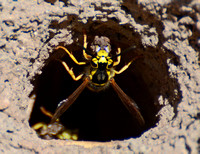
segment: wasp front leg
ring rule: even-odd
[[[67,71],[69,73],[73,80],[77,81],[81,79],[83,75],[84,74],[80,74],[80,75],[76,77],[73,71],[73,68],[70,69],[67,64],[63,61],[61,61],[61,62]]]

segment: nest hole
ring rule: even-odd
[[[79,61],[83,61],[82,50],[80,44],[83,45],[83,36],[82,29],[86,31],[88,38],[88,49],[90,48],[90,44],[96,35],[101,36],[106,36],[110,39],[113,55],[117,51],[117,47],[122,48],[122,56],[121,63],[115,68],[118,70],[134,58],[138,57],[130,66],[126,71],[121,74],[115,76],[116,83],[120,86],[123,91],[136,102],[145,121],[145,126],[141,127],[136,119],[132,118],[132,117],[111,86],[100,92],[93,92],[86,88],[77,99],[70,107],[60,118],[60,122],[68,129],[74,130],[75,129],[79,131],[78,136],[78,140],[87,141],[102,141],[121,140],[135,137],[139,137],[142,133],[155,126],[159,119],[156,115],[162,106],[159,105],[158,98],[161,94],[164,98],[167,97],[170,101],[175,96],[174,91],[177,87],[174,80],[169,77],[168,68],[166,61],[168,55],[164,54],[159,48],[153,48],[151,47],[143,48],[139,34],[130,29],[128,25],[120,25],[114,21],[110,20],[107,22],[90,22],[86,25],[83,24],[73,25],[72,34],[74,42],[69,45],[65,45],[67,49],[72,52]],[[35,87],[34,93],[36,94],[35,104],[29,121],[31,126],[39,122],[49,123],[51,119],[41,112],[40,107],[42,106],[51,113],[54,113],[60,101],[66,98],[75,91],[78,86],[83,82],[82,80],[74,81],[62,65],[59,60],[65,61],[72,68],[77,76],[80,72],[84,71],[84,67],[75,64],[64,51],[54,50],[50,56],[42,70],[42,74],[37,77],[33,82]],[[59,45],[64,45],[63,41]],[[56,30],[56,26],[54,21],[54,26]],[[60,27],[59,23],[57,27]]]

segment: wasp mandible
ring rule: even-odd
[[[83,43],[83,56],[85,60],[84,62],[80,62],[76,59],[72,53],[68,51],[65,47],[61,46],[59,46],[55,49],[63,49],[69,56],[77,65],[85,65],[85,67],[88,67],[85,72],[77,76],[76,77],[73,71],[73,68],[69,68],[69,67],[66,62],[62,61],[61,62],[65,68],[72,78],[73,80],[77,81],[81,79],[83,79],[83,83],[66,99],[60,102],[51,120],[51,123],[53,123],[71,106],[81,93],[86,87],[95,92],[101,91],[110,85],[111,85],[125,106],[134,118],[136,118],[142,127],[145,123],[143,116],[142,116],[136,103],[130,97],[126,95],[123,91],[117,84],[114,79],[115,74],[120,74],[126,70],[130,66],[133,61],[132,59],[128,64],[127,64],[120,69],[119,71],[115,70],[115,66],[116,66],[120,63],[121,59],[121,48],[118,48],[115,56],[110,55],[111,50],[110,39],[104,36],[98,37],[100,36],[95,36],[94,40],[91,46],[92,49],[94,54],[92,55],[86,53],[87,47],[87,36],[85,32],[83,35],[84,36]],[[117,57],[115,62],[114,57]],[[86,65],[89,63],[89,66]]]

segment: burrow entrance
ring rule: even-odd
[[[60,118],[61,123],[67,128],[73,130],[75,129],[79,131],[78,136],[78,140],[91,141],[102,141],[121,140],[140,136],[142,133],[155,126],[159,119],[156,115],[162,106],[158,101],[159,96],[167,98],[172,105],[176,104],[178,100],[173,90],[178,89],[178,83],[169,76],[167,62],[167,58],[176,59],[176,57],[167,52],[163,52],[160,46],[156,47],[143,47],[139,33],[135,32],[133,28],[130,28],[130,25],[120,25],[114,20],[111,19],[106,22],[89,22],[86,24],[75,22],[66,21],[62,23],[55,21],[52,22],[51,29],[57,30],[57,33],[52,33],[52,38],[59,34],[64,30],[70,30],[70,35],[72,35],[73,43],[66,45],[64,41],[60,41],[59,44],[65,46],[69,51],[73,52],[74,56],[80,61],[84,60],[82,55],[83,35],[82,31],[85,30],[88,37],[88,51],[90,51],[90,44],[96,35],[101,36],[107,36],[111,41],[112,51],[113,55],[117,51],[117,47],[121,47],[123,53],[121,63],[116,67],[117,71],[135,57],[139,56],[128,69],[120,75],[115,75],[115,80],[122,90],[136,102],[144,118],[146,123],[144,127],[142,127],[138,124],[137,120],[133,119],[111,86],[103,91],[96,93],[86,88],[74,103]],[[47,110],[54,114],[59,102],[68,97],[83,81],[74,81],[65,69],[58,59],[66,62],[74,71],[77,75],[84,71],[84,67],[75,64],[63,50],[53,50],[46,62],[42,70],[42,74],[36,77],[33,81],[35,88],[34,92],[36,96],[35,103],[30,119],[30,124],[31,126],[39,122],[44,122],[48,124],[50,122],[50,118],[46,116],[41,112],[40,107],[42,106]],[[72,28],[68,27],[73,24]]]

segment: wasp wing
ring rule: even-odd
[[[89,80],[89,78],[86,78],[82,84],[66,99],[60,102],[57,109],[56,110],[52,118],[51,119],[51,123],[53,123],[68,109],[74,102],[85,88],[88,84]]]
[[[137,105],[134,101],[135,100],[133,100],[123,92],[123,91],[117,84],[114,79],[111,79],[110,82],[113,88],[116,92],[121,100],[125,106],[129,111],[134,118],[137,118],[141,126],[143,126],[145,123],[145,121],[139,110],[139,109]]]

